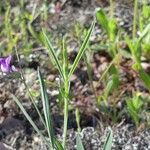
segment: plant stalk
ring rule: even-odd
[[[132,38],[135,38],[136,34],[137,21],[138,13],[138,0],[134,0],[134,14],[133,27]]]
[[[112,0],[110,0],[110,13],[109,11],[110,15],[110,18],[113,18],[114,12],[114,1]]]
[[[68,119],[68,109],[69,95],[69,80],[67,79],[65,79],[64,86],[65,93],[64,96],[64,122],[63,137],[63,148],[65,149],[66,140],[67,134]]]
[[[79,108],[76,108],[75,112],[76,118],[77,127],[77,131],[80,133],[81,132],[80,121],[80,115]]]

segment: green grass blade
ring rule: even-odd
[[[109,36],[109,22],[107,17],[105,13],[102,9],[99,9],[98,11],[97,9],[96,16],[99,23],[106,31]]]
[[[76,139],[77,150],[84,150],[84,149],[81,138],[78,132]]]
[[[61,143],[59,143],[61,142],[56,139],[55,140],[55,149],[58,150],[64,150],[64,149]]]
[[[50,108],[49,101],[45,85],[44,80],[40,71],[40,69],[38,69],[38,75],[40,84],[41,92],[43,107],[44,115],[47,128],[49,139],[50,137],[50,141],[53,148],[54,148],[54,134],[52,126],[52,120],[50,112]]]
[[[45,32],[44,31],[43,29],[42,34],[44,36],[41,37],[44,45],[48,48],[50,56],[52,56],[54,60],[58,70],[59,70],[59,72],[62,78],[64,79],[64,75],[62,69],[62,68],[57,57],[55,53],[56,53],[53,48]]]
[[[113,133],[111,129],[110,129],[109,133],[107,137],[104,145],[103,150],[111,150],[113,138]]]
[[[76,57],[74,62],[69,73],[69,74],[68,78],[72,77],[71,76],[74,72],[78,65],[80,60],[84,53],[88,43],[93,30],[95,26],[95,20],[94,20],[90,28],[91,29],[89,29],[84,41],[83,42],[77,56]]]
[[[40,119],[42,122],[44,126],[45,127],[46,127],[42,114],[41,114],[39,109],[35,101],[35,100],[32,95],[31,91],[30,91],[28,86],[25,81],[23,81],[28,93],[32,103],[35,109],[36,110],[38,115],[39,115]]]
[[[64,37],[63,36],[62,45],[62,51],[63,55],[62,53],[63,59],[63,73],[65,78],[67,78],[68,74],[68,60],[67,47],[65,42],[66,38]]]
[[[145,69],[141,69],[140,71],[139,69],[139,75],[142,80],[150,92],[150,76],[143,70]]]
[[[19,107],[27,119],[33,127],[36,132],[40,135],[44,142],[45,141],[47,144],[47,140],[46,139],[36,125],[27,112],[23,106],[17,98],[16,96],[12,95],[13,99]]]
[[[150,30],[150,22],[145,28],[141,34],[138,40],[139,40],[140,43],[148,34]]]

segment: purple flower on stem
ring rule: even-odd
[[[10,55],[7,57],[1,57],[0,60],[0,68],[3,73],[10,73],[16,71],[17,71],[15,67],[15,65],[14,67],[11,63],[12,59],[12,56]]]

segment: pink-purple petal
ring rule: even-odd
[[[10,54],[8,57],[4,58],[0,58],[0,68],[2,72],[6,73],[10,73],[16,71],[16,69],[12,64],[11,66],[12,57]]]
[[[1,64],[1,67],[0,65],[2,72],[6,73],[11,72],[11,70],[10,66],[8,66],[5,64]]]
[[[12,56],[10,54],[7,58],[6,56],[5,62],[6,60],[6,64],[10,65],[12,58]]]

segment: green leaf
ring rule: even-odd
[[[125,38],[127,45],[128,45],[130,50],[132,54],[132,58],[133,57],[135,62],[139,65],[141,62],[141,52],[142,54],[141,47],[141,43],[139,39],[133,39],[135,40],[130,39],[127,37]]]
[[[139,125],[140,117],[139,116],[141,108],[141,107],[143,104],[142,100],[139,93],[136,93],[132,99],[127,99],[126,101],[127,105],[127,109],[129,113],[129,114],[134,121],[137,127]]]
[[[140,71],[139,69],[139,75],[142,80],[148,89],[149,91],[150,89],[150,76],[143,70],[145,69],[141,69]]]
[[[55,146],[56,150],[64,150],[63,146],[61,145],[63,144],[59,143],[61,142],[56,139],[55,140]]]
[[[63,55],[62,53],[63,59],[63,66],[62,64],[63,68],[63,73],[65,78],[67,78],[68,74],[68,70],[69,66],[68,63],[69,65],[68,60],[67,47],[65,42],[66,38],[64,37],[63,36],[62,45],[62,51]]]
[[[56,55],[56,53],[53,48],[45,32],[44,31],[43,29],[42,34],[43,36],[41,38],[43,42],[44,45],[48,48],[50,56],[52,56],[54,60],[57,67],[57,69],[58,69],[60,74],[64,81],[64,75],[62,69],[62,68]]]
[[[150,31],[150,22],[145,28],[141,34],[138,40],[140,43],[145,37],[146,39],[148,35],[149,38],[149,34],[148,34]],[[149,41],[148,40],[148,42],[149,42]]]
[[[118,30],[117,27],[117,23],[115,19],[110,19],[108,26],[109,24],[109,35],[110,41],[113,41],[114,42],[116,38]]]
[[[102,9],[99,9],[96,13],[97,20],[98,20],[100,25],[105,29],[108,35],[109,35],[109,24],[108,19],[106,15]]]
[[[142,11],[144,19],[145,17],[147,20],[150,14],[150,6],[149,6],[145,4],[143,7],[143,11]]]
[[[77,149],[78,150],[84,150],[83,144],[82,143],[81,138],[79,133],[77,133],[76,141]]]
[[[133,105],[134,107],[137,111],[138,112],[141,107],[143,103],[142,104],[142,99],[140,95],[142,94],[139,93],[138,92],[133,100]]]
[[[110,130],[107,137],[104,145],[103,150],[111,150],[113,139],[113,133],[111,129]]]
[[[50,137],[50,141],[53,148],[54,148],[54,139],[55,141],[54,137],[54,134],[52,124],[52,120],[50,110],[50,106],[48,97],[44,81],[41,73],[39,67],[38,69],[38,75],[40,83],[41,92],[43,107],[44,115],[47,128],[49,139]]]
[[[133,102],[132,101],[134,100],[130,99],[126,101],[127,105],[127,109],[129,113],[129,114],[135,123],[137,127],[139,123],[139,118],[138,113],[134,106],[133,107]]]
[[[114,64],[110,66],[112,67],[109,68],[109,71],[110,75],[115,75],[113,74],[118,75],[118,71],[115,65]],[[118,62],[119,61],[116,57],[116,61]]]
[[[89,30],[88,31],[84,41],[83,42],[77,56],[76,57],[74,62],[69,73],[68,78],[69,80],[71,76],[74,72],[78,65],[80,60],[82,57],[84,53],[88,43],[93,30],[95,26],[95,20],[94,20]]]
[[[34,31],[34,28],[33,28],[31,23],[28,24],[28,29],[30,33],[33,37],[39,41],[40,41],[40,38],[38,37],[40,37],[37,32]]]
[[[108,96],[112,91],[117,89],[119,85],[119,76],[118,71],[114,64],[112,64],[109,69],[108,72],[109,70],[109,77],[110,79],[108,81],[105,89],[104,92],[105,97],[107,98]]]

